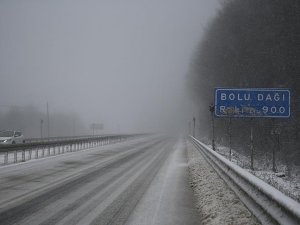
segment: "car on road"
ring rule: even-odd
[[[23,132],[18,131],[14,131],[7,130],[3,131],[0,131],[0,144],[17,144],[24,143],[24,137],[22,133]]]

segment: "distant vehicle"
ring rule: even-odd
[[[17,144],[24,143],[24,137],[22,133],[23,132],[15,131],[0,131],[0,144]]]

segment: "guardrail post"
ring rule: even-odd
[[[52,155],[51,154],[51,146],[48,146],[48,150],[47,148],[48,152],[48,156]]]
[[[31,160],[32,154],[32,149],[29,149],[29,157],[28,155],[29,160]]]
[[[36,150],[35,154],[35,158],[38,159],[38,148],[34,149]]]
[[[8,164],[8,152],[5,152],[4,157],[4,164]]]
[[[45,148],[42,148],[42,157],[44,157],[45,153]]]
[[[17,161],[17,150],[15,150],[14,153],[14,163],[18,162]]]
[[[25,162],[25,150],[22,150],[22,162]]]

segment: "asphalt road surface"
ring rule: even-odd
[[[33,225],[37,224],[46,225],[50,224],[79,225],[133,224],[138,225],[189,225],[200,224],[200,219],[194,207],[193,194],[188,181],[185,147],[182,139],[160,136],[151,136],[125,142],[42,159],[29,161],[21,164],[5,166],[0,168],[0,225],[12,224]]]

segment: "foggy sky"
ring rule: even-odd
[[[121,132],[175,131],[187,128],[188,121],[195,112],[187,94],[185,76],[188,71],[191,59],[209,21],[213,17],[218,5],[217,0],[94,0],[51,0],[47,1],[31,0],[0,0],[0,109],[2,105],[34,105],[44,112],[48,100],[51,113],[60,112],[77,112],[87,124],[94,122],[103,123],[108,131],[117,131],[119,126]]]

